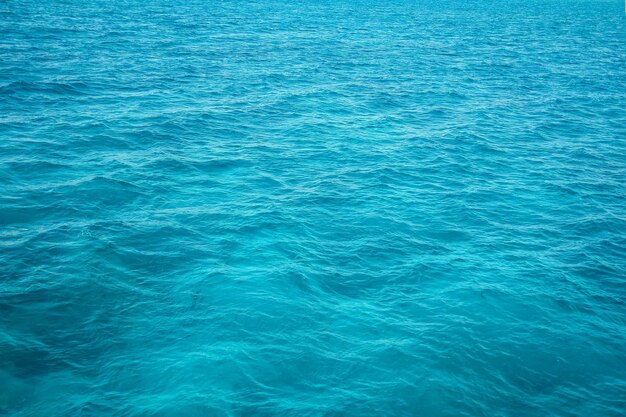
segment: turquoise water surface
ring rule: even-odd
[[[219,1],[215,0],[4,1],[0,1],[0,416],[483,416],[510,417],[561,416],[626,416],[626,17],[620,0]]]

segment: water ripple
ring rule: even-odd
[[[13,0],[0,3],[0,414],[15,416],[245,416],[250,415],[623,416],[626,409],[626,158],[626,20],[619,0],[473,1],[372,2],[188,1],[41,2]]]

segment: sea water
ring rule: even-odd
[[[253,1],[181,0],[39,1],[5,0],[0,3],[0,414],[10,416],[548,416],[617,417],[626,414],[626,19],[620,0],[421,0]]]

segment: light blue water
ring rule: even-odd
[[[4,1],[0,2],[0,414],[14,416],[624,416],[626,408],[626,21],[622,1],[583,0],[511,1],[214,1]]]

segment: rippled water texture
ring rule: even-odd
[[[273,1],[4,1],[0,3],[0,414],[14,416],[568,416],[623,416],[626,411],[626,18],[621,1],[568,0],[526,1]]]

